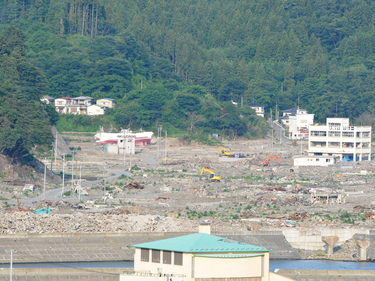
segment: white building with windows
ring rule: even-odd
[[[314,123],[314,114],[308,114],[307,110],[298,108],[291,108],[283,111],[283,116],[280,118],[282,122],[288,129],[288,137],[293,140],[298,139],[308,139],[308,127]]]
[[[351,126],[349,122],[349,118],[327,118],[326,125],[311,125],[309,128],[309,137],[308,156],[338,156],[341,161],[356,161],[371,160],[371,126]]]

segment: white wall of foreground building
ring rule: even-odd
[[[371,160],[371,126],[349,126],[349,118],[327,118],[326,125],[311,125],[309,128],[309,141],[308,156],[338,156],[340,160],[349,159],[352,161],[356,161]]]

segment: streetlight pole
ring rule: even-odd
[[[10,252],[10,281],[12,281],[13,273],[13,249],[11,249]],[[8,252],[8,250],[5,251]]]

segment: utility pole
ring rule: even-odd
[[[82,180],[81,174],[82,164],[80,161],[80,174],[79,189],[79,201],[81,198],[81,193],[82,183],[81,178]]]
[[[126,167],[126,148],[125,144],[127,139],[125,136],[125,134],[122,136],[124,137],[123,142],[123,163],[125,169]]]
[[[61,196],[62,198],[64,193],[64,189],[65,173],[64,167],[65,165],[65,154],[63,154],[63,158],[62,169],[63,174],[62,181],[62,189]]]
[[[270,119],[272,123],[272,107],[270,110]]]
[[[162,125],[159,125],[158,130],[158,139],[157,154],[157,158],[159,158],[160,143],[160,139],[162,135]]]
[[[165,130],[165,155],[164,156],[166,162],[167,159],[167,130]]]
[[[130,153],[130,171],[132,168],[132,160],[133,146],[133,142],[135,142],[135,136],[131,136],[130,138],[131,140],[130,151],[129,149]]]
[[[54,162],[56,166],[57,149],[57,130],[55,133],[55,154],[54,152],[55,156],[54,154],[55,158],[54,160],[56,160]]]
[[[102,174],[103,180],[103,197],[105,203],[105,180],[104,176],[105,170],[105,164],[104,159],[105,151],[105,147],[103,144],[103,160],[102,158],[103,162],[103,176]]]
[[[73,147],[72,158],[72,172],[71,185],[71,189],[73,192],[74,188],[74,156],[75,152]]]
[[[45,199],[46,185],[46,163],[44,163],[44,188],[43,199]],[[46,159],[45,160],[46,162]]]

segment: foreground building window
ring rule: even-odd
[[[149,250],[147,249],[141,249],[141,261],[148,262],[149,262]]]
[[[183,263],[183,258],[182,260],[183,254],[180,252],[174,252],[174,265],[181,265],[182,267]]]
[[[160,250],[152,250],[152,262],[155,263],[160,263]]]

